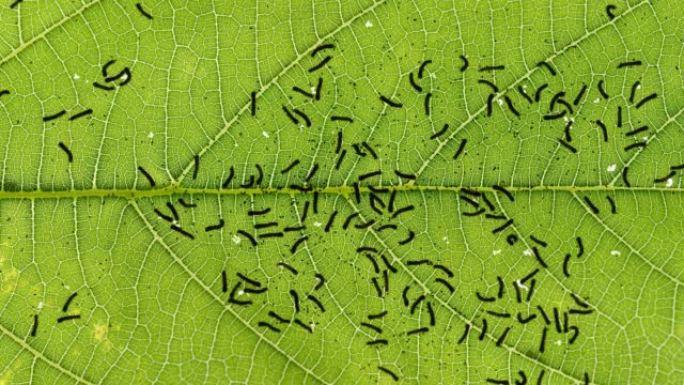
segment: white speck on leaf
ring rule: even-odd
[[[232,238],[233,243],[238,244],[241,242],[240,236],[239,238],[237,235],[233,235]]]
[[[607,168],[607,170],[608,172],[612,172],[616,171],[617,167],[617,165],[615,164],[610,164]]]
[[[515,282],[518,287],[521,288],[526,291],[530,289],[525,285],[522,284],[520,280],[516,280]]]

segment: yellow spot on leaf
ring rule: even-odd
[[[111,341],[108,340],[108,336],[109,328],[107,324],[99,323],[94,326],[93,335],[94,339],[100,343],[101,343],[103,348],[107,350],[111,349],[112,345]]]

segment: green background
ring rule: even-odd
[[[218,1],[143,1],[153,20],[145,19],[129,0],[55,1],[41,0],[0,8],[0,89],[10,90],[0,101],[0,384],[204,384],[358,384],[395,383],[376,366],[391,368],[403,383],[483,384],[486,378],[517,379],[522,369],[532,384],[543,369],[546,384],[583,384],[585,372],[594,384],[681,384],[684,377],[684,200],[680,170],[669,185],[653,182],[683,162],[684,50],[684,9],[678,1],[617,1],[614,20],[606,16],[606,1]],[[494,343],[511,320],[489,319],[489,332],[482,342],[472,333],[465,344],[457,344],[467,321],[477,334],[488,306],[477,300],[475,292],[496,292],[496,276],[515,281],[537,266],[526,252],[532,234],[549,242],[543,253],[550,268],[540,270],[532,304],[517,304],[510,290],[496,308],[527,312],[538,306],[574,307],[568,292],[579,293],[594,313],[573,319],[583,332],[573,346],[552,332],[545,354],[538,351],[540,327],[514,327],[501,347]],[[361,174],[380,169],[384,174],[365,183],[364,200],[371,186],[396,189],[397,207],[413,204],[417,209],[400,217],[398,233],[340,228],[341,219],[358,210],[365,219],[374,215],[368,204],[354,201],[352,185]],[[305,245],[292,255],[293,234],[253,246],[236,236],[237,229],[250,229],[256,219],[245,214],[249,209],[271,207],[270,218],[284,225],[298,225],[303,205],[313,195],[287,187],[302,182],[314,163],[320,168],[308,184],[320,193],[318,214],[308,213]],[[316,325],[313,334],[291,325],[278,334],[257,325],[272,308],[285,315],[293,310],[288,290],[311,291],[317,271],[327,277],[326,285],[316,293],[327,308],[323,314],[306,301],[301,316]],[[570,101],[584,83],[589,91],[574,113],[573,155],[559,144],[564,123],[543,120],[551,93],[566,90]],[[461,186],[481,191],[515,224],[503,234],[492,234],[493,221],[461,214],[472,209],[458,197]],[[385,299],[376,297],[370,264],[354,250],[364,243],[380,248],[398,270]],[[230,305],[219,281],[225,268],[233,285],[238,270],[269,286],[249,307]],[[426,308],[411,314],[402,304],[400,290],[407,285],[425,294],[435,310],[436,326],[420,336],[405,336],[406,329],[426,324]],[[193,210],[179,208],[185,229],[197,236],[193,241],[177,234],[152,211],[180,198],[198,203]],[[91,85],[102,80],[101,67],[112,58],[132,71],[131,83],[107,93]],[[485,115],[489,89],[477,82],[481,77],[496,83],[522,113],[519,118],[495,101],[491,118]],[[455,272],[453,295],[435,283],[435,270],[406,265],[406,261],[427,258]],[[422,96],[411,89],[407,76],[430,58],[422,88],[433,93],[431,117],[424,114]],[[375,333],[361,325],[368,313],[389,310],[381,323],[388,347],[366,346]],[[625,152],[622,148],[636,141],[623,133],[647,124],[646,149]],[[655,91],[659,97],[637,110],[628,100],[631,84],[641,81],[640,98]],[[550,85],[542,103],[529,104],[515,91],[518,85],[532,92],[544,82]],[[306,112],[314,124],[298,128],[282,113],[283,104]],[[90,107],[95,112],[88,119],[43,121],[42,117],[64,109],[69,115]],[[570,263],[571,278],[562,275],[563,255],[576,252],[577,236],[583,239],[586,254]],[[293,85],[308,89],[324,78],[321,101],[314,102],[291,91]],[[56,324],[67,296],[78,291],[69,314],[80,314],[82,319]],[[337,134],[341,129],[348,155],[340,170],[334,170]],[[355,156],[349,144],[366,142],[376,150],[379,159]],[[255,170],[260,163],[265,173],[261,186],[239,187]],[[339,210],[338,223],[331,233],[321,230],[333,210]],[[379,93],[403,102],[402,109],[389,108],[378,100]],[[493,184],[505,186],[515,195],[515,203],[492,191]],[[300,271],[295,279],[275,265],[286,260]],[[307,71],[328,53],[333,58],[321,71]],[[607,124],[610,140],[604,143],[594,120]],[[236,180],[228,189],[219,188],[233,166]],[[402,180],[393,173],[397,170],[418,175],[414,183]],[[153,190],[137,167],[143,166],[158,183]],[[643,66],[617,69],[619,62],[641,59]],[[257,91],[257,116],[250,115],[250,92]],[[462,139],[468,140],[465,152],[456,161],[452,157]],[[625,125],[616,128],[616,107],[623,106]],[[326,42],[336,46],[311,58],[313,49]],[[354,116],[353,124],[331,121],[331,115]],[[611,98],[601,99],[596,84],[602,79]],[[398,245],[410,228],[417,235],[411,244]],[[203,232],[221,218],[227,223],[221,231]],[[69,164],[58,142],[70,147],[75,159]],[[504,235],[516,233],[522,241],[510,248]],[[427,139],[446,123],[451,127],[437,140]],[[296,158],[302,163],[289,174],[280,171]],[[505,64],[505,70],[485,73],[479,67]],[[197,179],[192,179],[194,155],[201,158]],[[542,60],[552,64],[557,76],[536,65]],[[36,337],[29,336],[36,313],[40,320]],[[616,201],[617,213],[611,215],[606,195]],[[471,66],[462,73],[460,55],[466,56]],[[594,213],[583,198],[588,197],[601,211]],[[631,188],[620,177],[627,166]]]

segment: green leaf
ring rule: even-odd
[[[683,133],[684,78],[682,74],[684,8],[674,1],[534,1],[516,2],[370,1],[196,1],[140,2],[85,0],[67,2],[29,1],[6,4],[0,11],[0,88],[2,166],[0,185],[0,383],[101,384],[381,384],[400,383],[677,384],[684,376],[684,266]]]

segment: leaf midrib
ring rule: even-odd
[[[26,191],[0,191],[0,200],[28,199],[33,200],[39,199],[96,198],[114,198],[135,199],[185,195],[236,196],[240,195],[253,196],[273,194],[300,195],[311,195],[315,192],[326,194],[353,195],[355,191],[353,186],[331,186],[320,188],[312,187],[311,191],[304,191],[290,187],[214,189],[172,186],[142,190],[132,189],[98,189],[42,191],[38,190]],[[604,185],[588,186],[563,186],[503,186],[512,193],[541,193],[545,192],[554,193],[560,192],[569,193],[609,193],[613,192],[670,193],[684,193],[684,187],[633,187]],[[458,185],[450,186],[428,185],[413,185],[384,185],[360,186],[359,189],[362,194],[372,193],[374,189],[386,189],[399,192],[416,192],[457,193],[464,189],[468,189],[486,193],[498,193],[493,187],[478,185]]]

